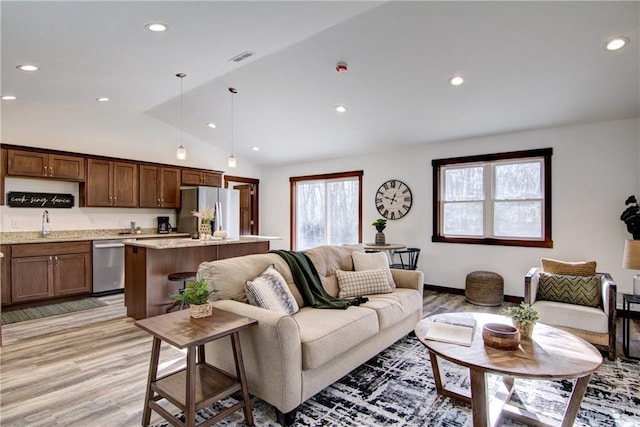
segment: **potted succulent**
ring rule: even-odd
[[[191,317],[196,318],[208,317],[212,315],[212,306],[208,299],[214,291],[209,290],[207,281],[203,279],[197,279],[199,280],[187,282],[185,289],[181,290],[180,293],[170,295],[171,298],[178,302],[189,305],[190,313]]]
[[[386,219],[378,218],[371,224],[376,228],[377,232],[375,238],[375,244],[378,245],[384,245],[385,243],[385,236],[383,232],[383,231],[386,227],[386,223],[387,221]]]
[[[534,326],[539,319],[539,313],[528,304],[523,302],[518,306],[512,306],[504,309],[501,314],[512,318],[514,325],[520,332],[522,338],[530,339],[532,335]]]
[[[625,202],[626,208],[621,215],[620,218],[626,225],[628,232],[632,234],[634,240],[640,240],[640,207],[635,196],[633,194],[627,198]]]

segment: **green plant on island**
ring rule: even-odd
[[[184,290],[177,294],[170,295],[170,298],[178,302],[190,305],[200,305],[205,304],[209,301],[209,297],[218,290],[209,290],[207,281],[203,279],[197,279],[199,280],[187,282]]]
[[[524,326],[531,324],[532,325],[536,323],[539,319],[539,313],[528,304],[523,302],[518,306],[513,306],[506,308],[502,310],[502,314],[506,316],[511,317],[514,321],[519,323]]]
[[[372,226],[374,226],[378,232],[383,232],[383,231],[386,227],[387,220],[386,219],[378,218],[380,219],[376,219],[372,224]]]

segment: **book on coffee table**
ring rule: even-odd
[[[430,340],[469,346],[471,346],[472,341],[476,326],[476,321],[472,318],[453,316],[449,317],[445,315],[436,317],[430,325],[424,338]]]

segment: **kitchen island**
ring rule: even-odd
[[[228,258],[258,253],[264,253],[269,250],[270,240],[277,240],[279,237],[259,236],[241,236],[240,239],[202,240],[186,238],[164,239],[150,239],[125,242],[125,305],[127,309],[127,315],[137,320],[165,313],[165,308],[173,302],[168,295],[177,293],[183,284],[168,281],[168,275],[172,273],[191,271],[195,272],[201,262]]]

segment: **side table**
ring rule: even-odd
[[[639,360],[639,357],[630,356],[629,352],[630,342],[630,319],[632,311],[631,310],[631,304],[640,304],[640,296],[628,294],[623,294],[623,308],[625,315],[623,318],[623,351],[626,358]],[[638,310],[633,312],[638,313]]]
[[[158,413],[173,425],[195,426],[195,415],[197,411],[233,394],[240,392],[241,398],[239,402],[199,425],[208,426],[217,422],[241,408],[244,409],[245,423],[249,426],[253,426],[253,419],[240,346],[239,331],[257,323],[254,319],[244,317],[222,310],[214,309],[212,317],[196,319],[191,318],[188,310],[165,314],[136,321],[135,325],[153,335],[152,349],[142,422],[143,426],[149,426],[152,409]],[[236,369],[236,377],[231,376],[206,362],[204,344],[229,335],[232,343]],[[161,377],[156,376],[162,340],[180,349],[187,349],[186,368]],[[156,402],[165,399],[184,412],[186,421],[183,423]]]

